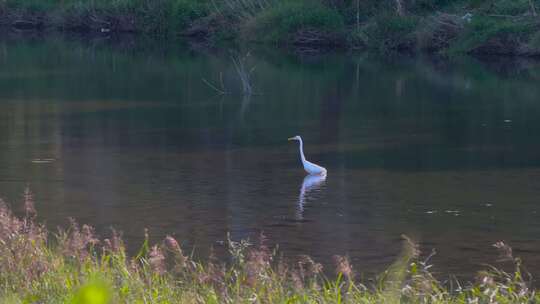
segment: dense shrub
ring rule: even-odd
[[[370,42],[369,45],[386,50],[394,49],[392,50],[409,49],[415,45],[415,37],[414,32],[417,26],[419,20],[418,17],[409,15],[407,16],[398,16],[394,14],[384,14],[376,17],[374,22],[370,26],[365,29]]]
[[[315,31],[323,35],[340,35],[344,28],[344,24],[342,16],[334,9],[329,8],[316,1],[303,0],[305,1],[282,1],[263,11],[249,22],[246,29],[246,33],[249,39],[257,41],[284,42],[290,41],[299,33],[304,30],[310,30]]]
[[[515,0],[511,1],[505,0],[498,0],[491,3],[491,5],[486,9],[493,14],[508,15],[512,16],[526,13],[530,12],[531,9],[529,0]]]
[[[528,20],[513,20],[515,19],[501,20],[500,18],[479,16],[472,19],[465,27],[464,31],[461,35],[451,47],[453,52],[477,52],[497,54],[515,54],[520,46],[526,43],[537,27],[537,24]]]
[[[207,16],[210,11],[209,3],[204,1],[182,0],[176,0],[172,1],[170,10],[171,12],[169,18],[171,18],[171,23],[173,27],[173,30],[180,31],[191,25],[193,21]]]

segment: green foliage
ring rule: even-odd
[[[13,9],[17,9],[26,10],[33,13],[36,12],[43,12],[47,10],[53,9],[57,7],[58,2],[53,0],[27,0],[23,1],[11,0],[5,0],[3,4],[6,8]]]
[[[50,18],[55,26],[71,28],[80,25],[88,25],[99,20],[95,27],[106,24],[115,24],[121,28],[132,28],[137,31],[160,34],[174,32],[180,32],[190,25],[193,20],[207,16],[209,12],[208,1],[186,0],[96,0],[91,1],[77,0],[7,0],[2,4],[6,8],[26,14],[42,14]],[[134,23],[128,26],[122,26],[122,22]]]
[[[354,48],[364,48],[368,46],[369,46],[370,40],[368,35],[364,27],[360,27],[362,28],[356,28],[350,31],[347,36],[347,41],[350,46]]]
[[[440,14],[435,16],[431,16],[422,20],[417,27],[416,32],[416,44],[419,49],[431,51],[440,51],[448,47],[462,31],[464,23],[468,21],[458,16],[450,14]]]
[[[169,16],[172,26],[173,30],[178,31],[185,29],[190,26],[193,21],[204,17],[208,16],[210,12],[210,8],[209,3],[204,1],[188,0],[176,0],[171,2],[170,12]]]
[[[413,11],[419,13],[430,13],[434,11],[440,10],[456,4],[456,2],[462,2],[464,1],[446,0],[418,0],[414,2],[414,6],[410,8]]]
[[[489,46],[489,43],[496,43],[502,47],[507,47],[510,53],[513,48],[517,47],[521,40],[526,40],[534,31],[536,24],[532,23],[528,20],[523,20],[503,19],[492,17],[477,16],[473,18],[471,22],[466,25],[464,31],[456,42],[451,48],[451,52],[456,52],[465,53],[473,51],[481,47]],[[500,52],[504,52],[503,48]],[[512,41],[515,43],[510,43]]]
[[[505,0],[498,0],[491,3],[491,5],[487,8],[492,14],[509,15],[513,16],[522,14],[526,13],[530,11],[530,4],[529,0],[515,0],[511,1]],[[532,1],[535,2],[537,1]]]
[[[366,34],[369,40],[369,46],[381,49],[381,50],[404,49],[410,48],[414,43],[415,38],[414,33],[418,23],[418,18],[414,16],[398,16],[394,14],[384,14],[376,17],[374,22],[370,26],[366,28]]]
[[[321,4],[320,2],[312,0],[301,0],[297,1],[282,1],[263,11],[247,24],[247,31],[251,40],[262,41],[281,42],[290,38],[298,31],[304,29],[316,30],[321,32],[330,33],[340,33],[344,28],[344,24],[342,16],[335,10]]]

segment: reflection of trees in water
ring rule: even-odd
[[[251,94],[247,95],[246,94],[242,96],[242,101],[239,112],[240,117],[240,121],[243,123],[245,118],[245,115],[251,102],[252,95]]]
[[[335,85],[326,86],[322,87],[322,92],[320,102],[320,122],[319,134],[321,142],[333,142],[340,137],[340,124],[343,104],[349,97],[354,84],[347,76],[343,77],[342,75],[341,79],[336,79]]]

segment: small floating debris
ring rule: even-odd
[[[494,205],[491,203],[485,203],[484,206],[487,207],[491,207]]]
[[[37,159],[32,159],[31,162],[32,163],[38,164],[51,163],[55,161],[55,159],[48,158],[44,158],[44,159],[39,158]]]
[[[458,210],[445,210],[446,213],[456,216],[459,216],[460,215],[460,211]]]
[[[430,210],[425,212],[427,213],[425,214],[434,214],[439,212],[436,210]]]
[[[510,123],[513,121],[511,120],[506,119],[505,121],[504,119],[504,123]]]

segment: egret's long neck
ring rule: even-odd
[[[305,162],[306,160],[303,150],[303,143],[302,139],[299,139],[299,149],[300,155],[302,162]]]

